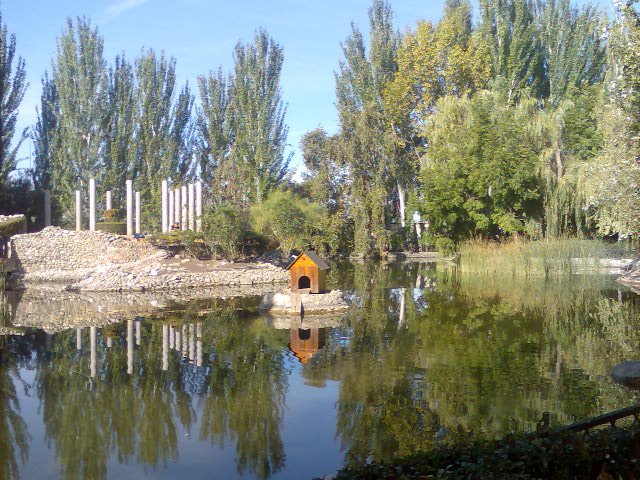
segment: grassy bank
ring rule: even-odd
[[[388,463],[376,463],[350,466],[339,472],[335,480],[412,479],[563,479],[572,478],[591,479],[602,478],[640,478],[640,427],[636,425],[628,428],[611,428],[595,431],[587,435],[580,433],[548,433],[540,435],[510,436],[498,441],[478,442],[456,445],[444,445],[433,450]]]
[[[583,266],[588,269],[604,259],[630,258],[636,255],[629,245],[620,243],[608,243],[598,240],[587,240],[566,238],[549,240],[531,241],[516,237],[502,242],[492,242],[484,240],[469,241],[461,244],[459,249],[460,255],[459,267],[461,271],[470,273],[503,274],[518,276],[545,276],[560,275],[570,273],[577,267]]]

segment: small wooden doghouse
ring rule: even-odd
[[[321,293],[326,290],[326,272],[329,268],[328,264],[314,252],[310,251],[305,251],[299,255],[291,262],[287,268],[290,273],[290,284],[292,292],[317,293]]]
[[[289,348],[299,360],[302,364],[306,364],[320,349],[324,348],[326,335],[325,329],[320,329],[316,328],[306,329],[290,329],[290,339]]]

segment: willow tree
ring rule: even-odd
[[[18,111],[27,87],[26,80],[25,63],[22,57],[15,57],[16,51],[16,39],[14,34],[9,35],[6,25],[2,22],[2,16],[0,11],[0,145],[0,193],[9,173],[15,169],[17,161],[17,152],[26,135],[26,129],[20,136],[17,143],[12,147],[13,138],[16,132],[16,126]]]
[[[285,122],[286,108],[282,100],[280,84],[284,56],[282,47],[261,28],[256,32],[253,42],[249,44],[237,43],[234,53],[235,66],[230,88],[230,126],[233,137],[233,142],[228,160],[231,164],[225,182],[236,191],[236,200],[243,204],[262,202],[286,176],[291,155],[285,155],[288,128]],[[223,160],[222,167],[226,169]]]
[[[96,28],[92,28],[89,20],[85,17],[74,20],[68,19],[66,29],[57,42],[57,50],[53,65],[53,80],[56,88],[59,114],[57,120],[56,134],[59,138],[59,147],[52,155],[52,185],[56,194],[71,198],[71,194],[77,184],[85,185],[89,178],[94,177],[101,179],[102,167],[102,157],[104,153],[103,128],[106,114],[105,109],[107,94],[107,69],[103,54],[103,39]]]
[[[336,74],[336,94],[340,125],[339,139],[341,144],[340,157],[348,169],[352,203],[352,216],[355,222],[355,248],[357,253],[364,254],[386,250],[390,241],[390,234],[387,228],[388,202],[395,184],[390,173],[394,156],[390,155],[390,145],[386,131],[386,116],[383,95],[386,86],[392,80],[397,68],[396,59],[398,43],[398,36],[393,27],[392,20],[393,15],[390,6],[382,0],[376,0],[369,10],[369,50],[367,51],[363,35],[353,23],[351,33],[342,45],[344,57],[340,62],[339,70]]]

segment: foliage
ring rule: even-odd
[[[0,222],[0,238],[5,240],[16,234],[26,232],[26,219],[23,217],[19,217],[17,218],[11,219]]]
[[[204,213],[202,221],[203,225],[204,241],[207,246],[214,254],[223,256],[228,259],[233,259],[238,255],[239,249],[247,231],[247,220],[244,212],[237,207],[229,204],[209,207]]]
[[[125,219],[126,211],[123,209],[108,209],[104,211],[104,218],[105,222],[116,222],[121,221]]]
[[[399,479],[438,478],[465,479],[469,478],[520,479],[548,478],[552,479],[575,478],[634,478],[640,471],[637,455],[640,432],[637,426],[628,429],[616,428],[595,431],[586,435],[581,433],[556,432],[538,435],[510,435],[499,441],[483,441],[463,443],[451,446],[441,446],[431,451],[384,463],[348,467],[337,474],[336,479]]]
[[[0,193],[1,193],[8,176],[16,167],[17,159],[17,152],[26,135],[26,131],[20,135],[16,144],[12,146],[13,138],[15,134],[18,110],[27,89],[25,66],[24,60],[20,57],[15,58],[16,50],[16,40],[15,35],[9,33],[0,13],[0,110],[2,114],[0,118]]]
[[[502,94],[490,91],[483,91],[470,98],[445,97],[438,102],[438,112],[432,116],[424,134],[431,140],[429,151],[423,163],[420,175],[424,190],[424,208],[435,234],[457,239],[478,235],[510,235],[523,231],[525,219],[539,212],[542,206],[536,169],[538,160],[530,147],[531,137],[527,125],[536,114],[535,104],[525,102],[513,107],[509,105]]]
[[[112,222],[107,221],[103,222],[96,222],[96,230],[99,231],[121,235],[126,235],[127,231],[127,227],[126,222]]]
[[[306,248],[313,243],[314,235],[320,234],[320,223],[325,213],[324,208],[301,198],[289,191],[274,191],[265,202],[253,206],[250,211],[252,230],[276,241],[283,255],[287,257],[293,248],[301,250]]]

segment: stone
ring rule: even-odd
[[[614,381],[631,388],[640,389],[640,361],[624,361],[613,368],[611,375]]]

